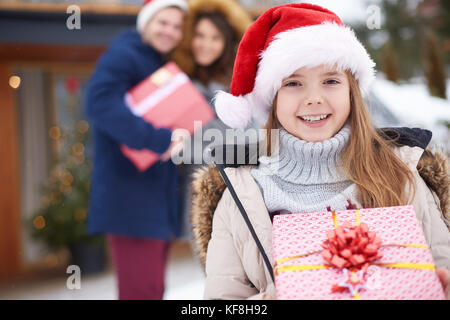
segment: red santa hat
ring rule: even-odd
[[[374,70],[375,64],[352,30],[344,25],[340,19],[335,13],[316,5],[302,3],[276,6],[266,11],[248,28],[241,41],[236,57],[231,84],[230,93],[219,91],[215,97],[215,106],[218,116],[224,123],[233,128],[245,128],[253,116],[259,122],[266,122],[274,98],[281,85],[283,79],[291,75],[296,70],[302,67],[313,67],[324,64],[331,66],[335,65],[342,70],[349,70],[355,77],[362,91],[367,90],[374,77]]]
[[[164,8],[173,6],[177,7],[186,12],[187,12],[188,8],[187,4],[185,0],[144,0],[143,6],[138,14],[137,19],[137,31],[142,32],[145,26],[158,11]]]

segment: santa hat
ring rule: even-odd
[[[374,77],[374,63],[363,46],[350,28],[345,26],[337,15],[328,10],[316,5],[302,3],[276,6],[266,11],[249,27],[240,43],[236,57],[231,85],[230,93],[219,91],[215,97],[215,106],[218,116],[224,123],[233,128],[245,128],[252,117],[263,123],[267,120],[273,100],[284,78],[289,76],[301,67],[313,67],[323,64],[334,65],[343,70],[349,70],[355,77],[362,91],[367,90]]]
[[[173,6],[177,7],[186,12],[187,12],[188,8],[187,4],[185,0],[144,0],[143,6],[138,14],[137,19],[137,31],[142,32],[146,25],[151,19],[158,11],[164,8]]]

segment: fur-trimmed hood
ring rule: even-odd
[[[194,31],[194,23],[198,14],[205,12],[218,12],[223,14],[228,22],[234,30],[238,44],[244,33],[253,21],[249,13],[235,0],[192,0],[188,2],[189,10],[188,15],[185,21],[184,34],[184,38],[172,55],[172,57],[182,70],[189,75],[191,75],[194,69],[194,64],[190,48],[192,38]]]
[[[194,179],[192,185],[193,199],[192,210],[190,218],[192,227],[194,247],[196,252],[203,266],[205,267],[207,246],[211,237],[213,216],[218,203],[221,198],[226,186],[217,168],[213,166],[206,166],[197,170],[193,175]],[[450,178],[449,173],[450,165],[448,156],[439,150],[431,150],[427,147],[418,163],[417,168],[419,173],[430,189],[435,192],[440,201],[440,206],[444,217],[450,221]]]

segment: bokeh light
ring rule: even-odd
[[[19,87],[21,83],[21,78],[18,76],[14,75],[9,78],[9,85],[14,89],[20,88]]]
[[[57,140],[60,139],[61,135],[61,131],[59,127],[58,126],[54,126],[49,129],[49,135],[53,140]]]
[[[72,151],[74,155],[79,156],[83,155],[85,148],[83,144],[81,143],[76,143],[76,144],[72,146]]]
[[[44,228],[46,224],[45,218],[41,216],[37,216],[33,221],[33,224],[36,229],[40,230]]]
[[[89,123],[87,121],[83,120],[77,123],[77,129],[79,133],[84,134],[89,130]]]

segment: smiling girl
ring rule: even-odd
[[[419,129],[377,130],[372,124],[362,96],[374,78],[374,63],[353,33],[334,13],[312,4],[289,4],[268,9],[246,32],[240,45],[236,59],[230,93],[218,93],[215,104],[218,115],[231,128],[244,128],[252,117],[265,121],[267,132],[267,154],[261,157],[257,166],[234,166],[224,169],[229,181],[226,187],[213,167],[199,171],[194,186],[194,233],[202,256],[206,263],[205,299],[219,299],[267,298],[276,296],[273,279],[265,260],[273,266],[271,216],[282,213],[300,213],[407,205],[413,205],[438,268],[450,268],[450,253],[448,171],[445,157],[424,150],[431,139],[431,132]],[[261,244],[261,251],[246,225],[230,190],[230,186],[236,192]],[[448,270],[441,269],[440,274],[444,287],[449,287]],[[279,139],[272,145],[271,133],[279,129]]]

